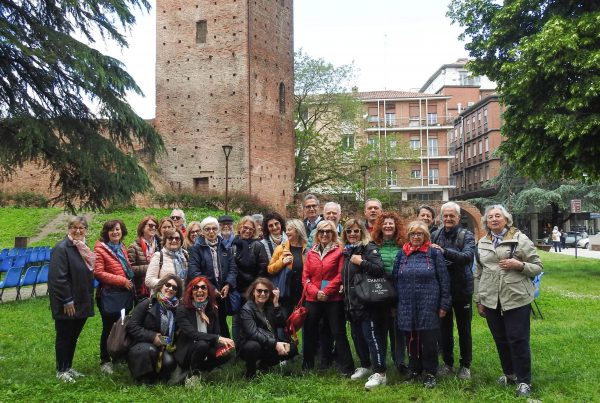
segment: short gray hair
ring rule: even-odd
[[[307,200],[311,200],[312,199],[316,201],[317,205],[320,205],[320,201],[319,200],[315,195],[311,194],[307,194],[303,199],[303,205]]]
[[[444,208],[445,209],[451,209],[455,210],[456,213],[459,217],[461,214],[461,210],[460,206],[457,203],[450,201],[442,205],[440,209],[440,213],[443,215]]]
[[[378,204],[381,209],[382,207],[382,203],[379,199],[375,198],[372,198],[365,201],[365,207],[370,202],[374,202]]]
[[[199,225],[201,230],[204,230],[204,227],[209,224],[214,224],[218,227],[216,228],[220,228],[219,225],[217,218],[210,216],[208,216],[201,221]],[[219,234],[220,232],[220,230],[216,230],[218,231]]]
[[[70,228],[74,226],[75,224],[79,224],[83,225],[87,230],[88,228],[88,224],[87,219],[83,216],[75,216],[71,218],[70,218],[68,222],[68,228]]]
[[[507,226],[510,227],[513,225],[513,219],[512,215],[508,212],[504,206],[499,204],[495,204],[497,205],[492,205],[487,207],[485,210],[484,214],[481,219],[483,228],[484,230],[488,230],[487,223],[487,217],[490,211],[494,209],[496,209],[500,210],[502,214],[507,221]]]
[[[329,207],[335,207],[340,214],[341,212],[341,206],[340,204],[336,202],[331,201],[326,203],[325,204],[323,207],[323,211],[324,211]]]

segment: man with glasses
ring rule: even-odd
[[[472,340],[471,333],[473,282],[472,267],[476,245],[473,233],[460,225],[460,206],[453,202],[448,202],[441,206],[441,227],[431,235],[431,247],[441,251],[445,260],[450,279],[451,307],[445,317],[441,319],[439,344],[441,348],[444,365],[437,371],[441,375],[446,375],[453,372],[454,351],[453,326],[453,317],[456,317],[456,321],[459,339],[460,355],[460,367],[456,376],[461,379],[471,379],[470,368],[472,357]]]
[[[231,246],[235,236],[233,229],[234,221],[232,217],[228,215],[221,215],[218,219],[220,230],[220,234],[222,238],[222,242],[226,248],[231,248]]]
[[[184,212],[180,209],[173,209],[170,216],[171,219],[174,223],[176,228],[182,232],[185,236],[186,221],[185,223],[185,216]]]
[[[303,202],[304,218],[303,222],[305,226],[306,232],[307,235],[311,234],[316,228],[318,223],[323,219],[323,216],[319,214],[320,203],[317,197],[311,194],[309,194],[304,197]]]

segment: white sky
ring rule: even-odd
[[[385,90],[408,90],[420,88],[425,82],[442,64],[454,62],[458,58],[467,56],[463,43],[458,41],[459,27],[450,24],[450,20],[445,15],[449,0],[371,0],[367,1],[349,0],[294,0],[294,47],[316,58],[322,58],[336,65],[354,63],[358,73],[356,84],[360,91]],[[138,22],[129,35],[129,48],[122,51],[110,46],[104,50],[125,63],[128,71],[134,78],[144,93],[146,98],[131,95],[128,99],[138,114],[144,118],[154,118],[155,85],[155,9],[148,13],[138,13]],[[149,0],[154,8],[157,1]]]

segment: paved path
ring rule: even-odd
[[[584,257],[591,258],[600,259],[600,251],[593,251],[593,250],[577,248],[577,256],[580,257]],[[559,253],[564,255],[568,255],[575,256],[575,248],[573,248],[563,249],[562,252],[554,252],[554,248],[551,248],[550,252],[553,253]]]

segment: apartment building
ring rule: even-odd
[[[399,148],[399,156],[395,158],[384,167],[376,168],[381,170],[380,175],[370,175],[371,181],[379,179],[380,184],[370,184],[377,186],[386,187],[392,192],[401,193],[401,200],[449,200],[449,192],[454,186],[449,173],[449,164],[454,157],[450,152],[447,132],[453,130],[453,118],[449,116],[448,105],[451,97],[442,95],[399,91],[375,91],[371,92],[357,92],[353,95],[364,104],[366,122],[364,133],[367,142],[380,152],[384,152],[384,147]]]

